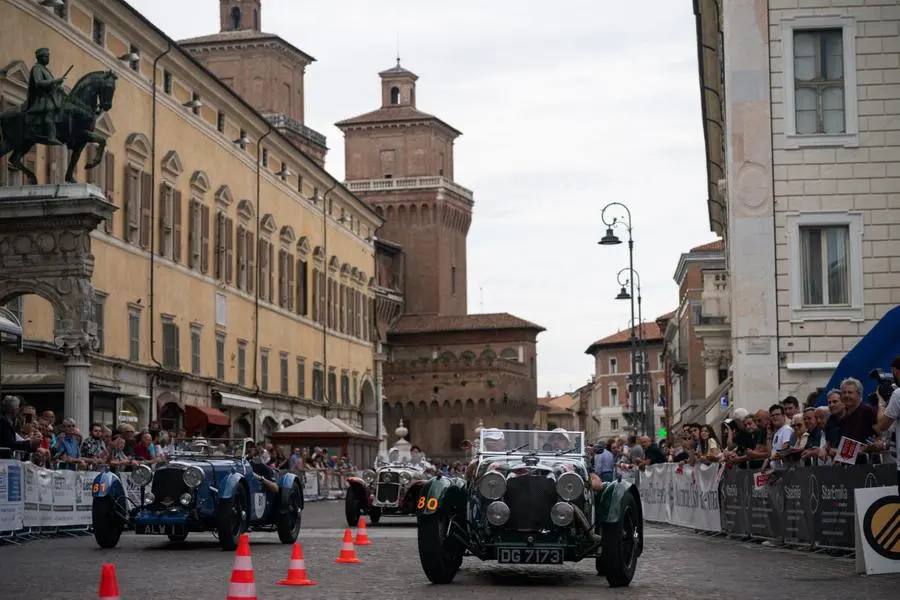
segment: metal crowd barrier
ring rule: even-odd
[[[304,501],[336,500],[346,498],[347,478],[351,476],[360,477],[362,471],[308,468],[304,472]]]

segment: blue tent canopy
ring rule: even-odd
[[[900,353],[900,305],[888,312],[841,360],[826,387],[817,400],[817,406],[826,405],[828,390],[839,387],[841,381],[849,377],[857,378],[864,386],[863,400],[871,393],[876,392],[877,382],[868,376],[869,371],[877,368],[890,373],[890,364]]]

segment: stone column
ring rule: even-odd
[[[703,353],[703,362],[705,369],[705,391],[704,395],[706,399],[715,391],[719,384],[718,372],[720,365],[720,353],[716,351],[705,350]]]
[[[65,380],[64,405],[65,417],[74,419],[81,431],[85,432],[89,430],[91,421],[90,414],[90,400],[89,389],[91,366],[90,361],[83,357],[74,355],[69,357],[64,366],[65,370]]]

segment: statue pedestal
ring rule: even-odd
[[[0,187],[0,305],[20,295],[35,294],[49,301],[59,319],[59,328],[54,331],[54,342],[66,358],[64,417],[73,418],[81,429],[90,425],[89,389],[91,354],[96,344],[97,326],[93,319],[94,288],[91,282],[94,268],[94,258],[91,252],[91,234],[101,222],[112,217],[117,208],[108,201],[97,186],[82,184],[62,184],[13,187]]]

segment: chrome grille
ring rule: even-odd
[[[171,468],[157,470],[154,474],[151,486],[151,490],[155,497],[156,501],[162,501],[167,498],[173,501],[177,501],[180,496],[185,493],[190,491],[188,487],[183,480],[184,470]]]
[[[550,517],[551,508],[557,501],[557,497],[554,480],[546,477],[538,476],[520,476],[508,480],[504,499],[510,508],[510,518],[505,527],[513,530],[522,531],[531,531],[549,529],[553,526]]]

